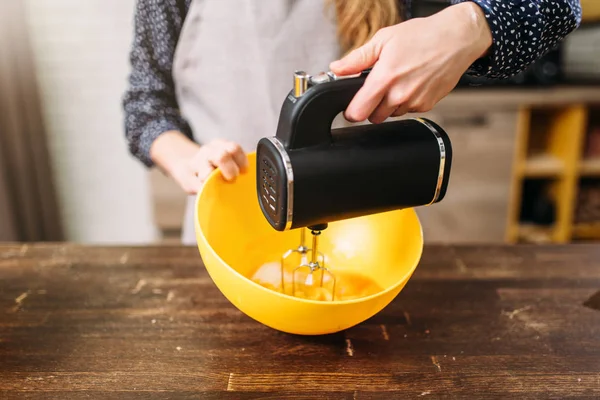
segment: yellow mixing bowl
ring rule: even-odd
[[[274,329],[292,334],[309,335],[329,334],[347,329],[368,319],[383,309],[397,296],[409,279],[417,266],[423,250],[423,238],[421,224],[414,210],[408,209],[378,214],[331,223],[320,237],[319,246],[322,252],[327,255],[327,266],[333,272],[342,270],[355,271],[374,280],[383,290],[371,296],[347,301],[319,301],[297,298],[265,288],[249,279],[258,267],[268,261],[278,261],[286,249],[298,247],[299,241],[299,229],[280,233],[271,227],[261,212],[256,193],[255,154],[249,154],[249,171],[241,176],[234,182],[226,182],[218,170],[212,173],[197,196],[195,225],[199,251],[207,270],[217,287],[229,301],[245,314],[259,322]]]

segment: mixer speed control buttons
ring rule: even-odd
[[[307,89],[310,76],[306,72],[302,71],[295,71],[294,76],[294,82],[293,93],[295,98],[299,98],[305,93]]]
[[[322,72],[310,78],[310,84],[313,85],[317,85],[323,83],[330,82],[332,79],[330,75],[324,72]]]

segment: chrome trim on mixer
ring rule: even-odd
[[[439,148],[440,154],[440,161],[438,174],[438,178],[433,198],[427,206],[433,204],[438,200],[441,190],[443,183],[445,168],[446,158],[446,147],[441,136],[435,127],[431,125],[428,121],[418,117],[414,119],[419,121],[429,129],[437,140]]]
[[[289,230],[292,224],[293,216],[293,186],[294,180],[293,171],[290,159],[282,143],[275,137],[269,137],[265,139],[270,141],[275,147],[281,156],[282,160],[284,161],[284,165],[287,179],[287,200],[286,221],[285,230]]]

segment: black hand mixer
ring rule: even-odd
[[[444,198],[448,185],[452,156],[451,144],[448,136],[436,123],[424,118],[397,119],[379,124],[366,124],[332,129],[333,120],[345,110],[368,76],[369,70],[350,77],[340,77],[330,72],[313,76],[298,70],[294,75],[294,86],[283,103],[275,137],[262,138],[257,145],[257,192],[261,210],[272,227],[279,231],[301,229],[300,245],[284,254],[281,261],[282,291],[284,291],[284,263],[293,252],[301,255],[301,261],[292,271],[292,293],[294,293],[296,272],[304,268],[307,273],[304,284],[312,285],[314,272],[321,271],[319,282],[322,288],[326,273],[333,286],[330,299],[334,300],[336,277],[325,266],[325,258],[318,250],[318,237],[330,222],[400,209],[429,205],[439,202]],[[305,227],[312,232],[312,248],[306,245]]]

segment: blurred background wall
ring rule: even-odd
[[[73,241],[92,243],[144,243],[156,240],[158,234],[152,213],[149,178],[144,168],[129,156],[123,133],[121,101],[129,69],[128,54],[131,41],[134,0],[19,0],[25,8],[25,22],[28,28],[32,53],[40,91],[41,106],[46,129],[50,156],[66,238]]]
[[[134,0],[0,0],[0,241],[64,240],[87,243],[149,243],[178,240],[185,197],[178,187],[155,170],[148,171],[128,153],[124,135],[121,102],[129,70],[128,55],[132,38]],[[522,74],[501,83],[464,77],[457,88],[426,115],[444,127],[452,139],[454,154],[450,186],[443,203],[418,209],[427,242],[464,243],[562,242],[600,239],[600,0],[582,0],[584,19],[582,27]],[[445,0],[414,1],[414,15],[426,16],[448,5]]]

